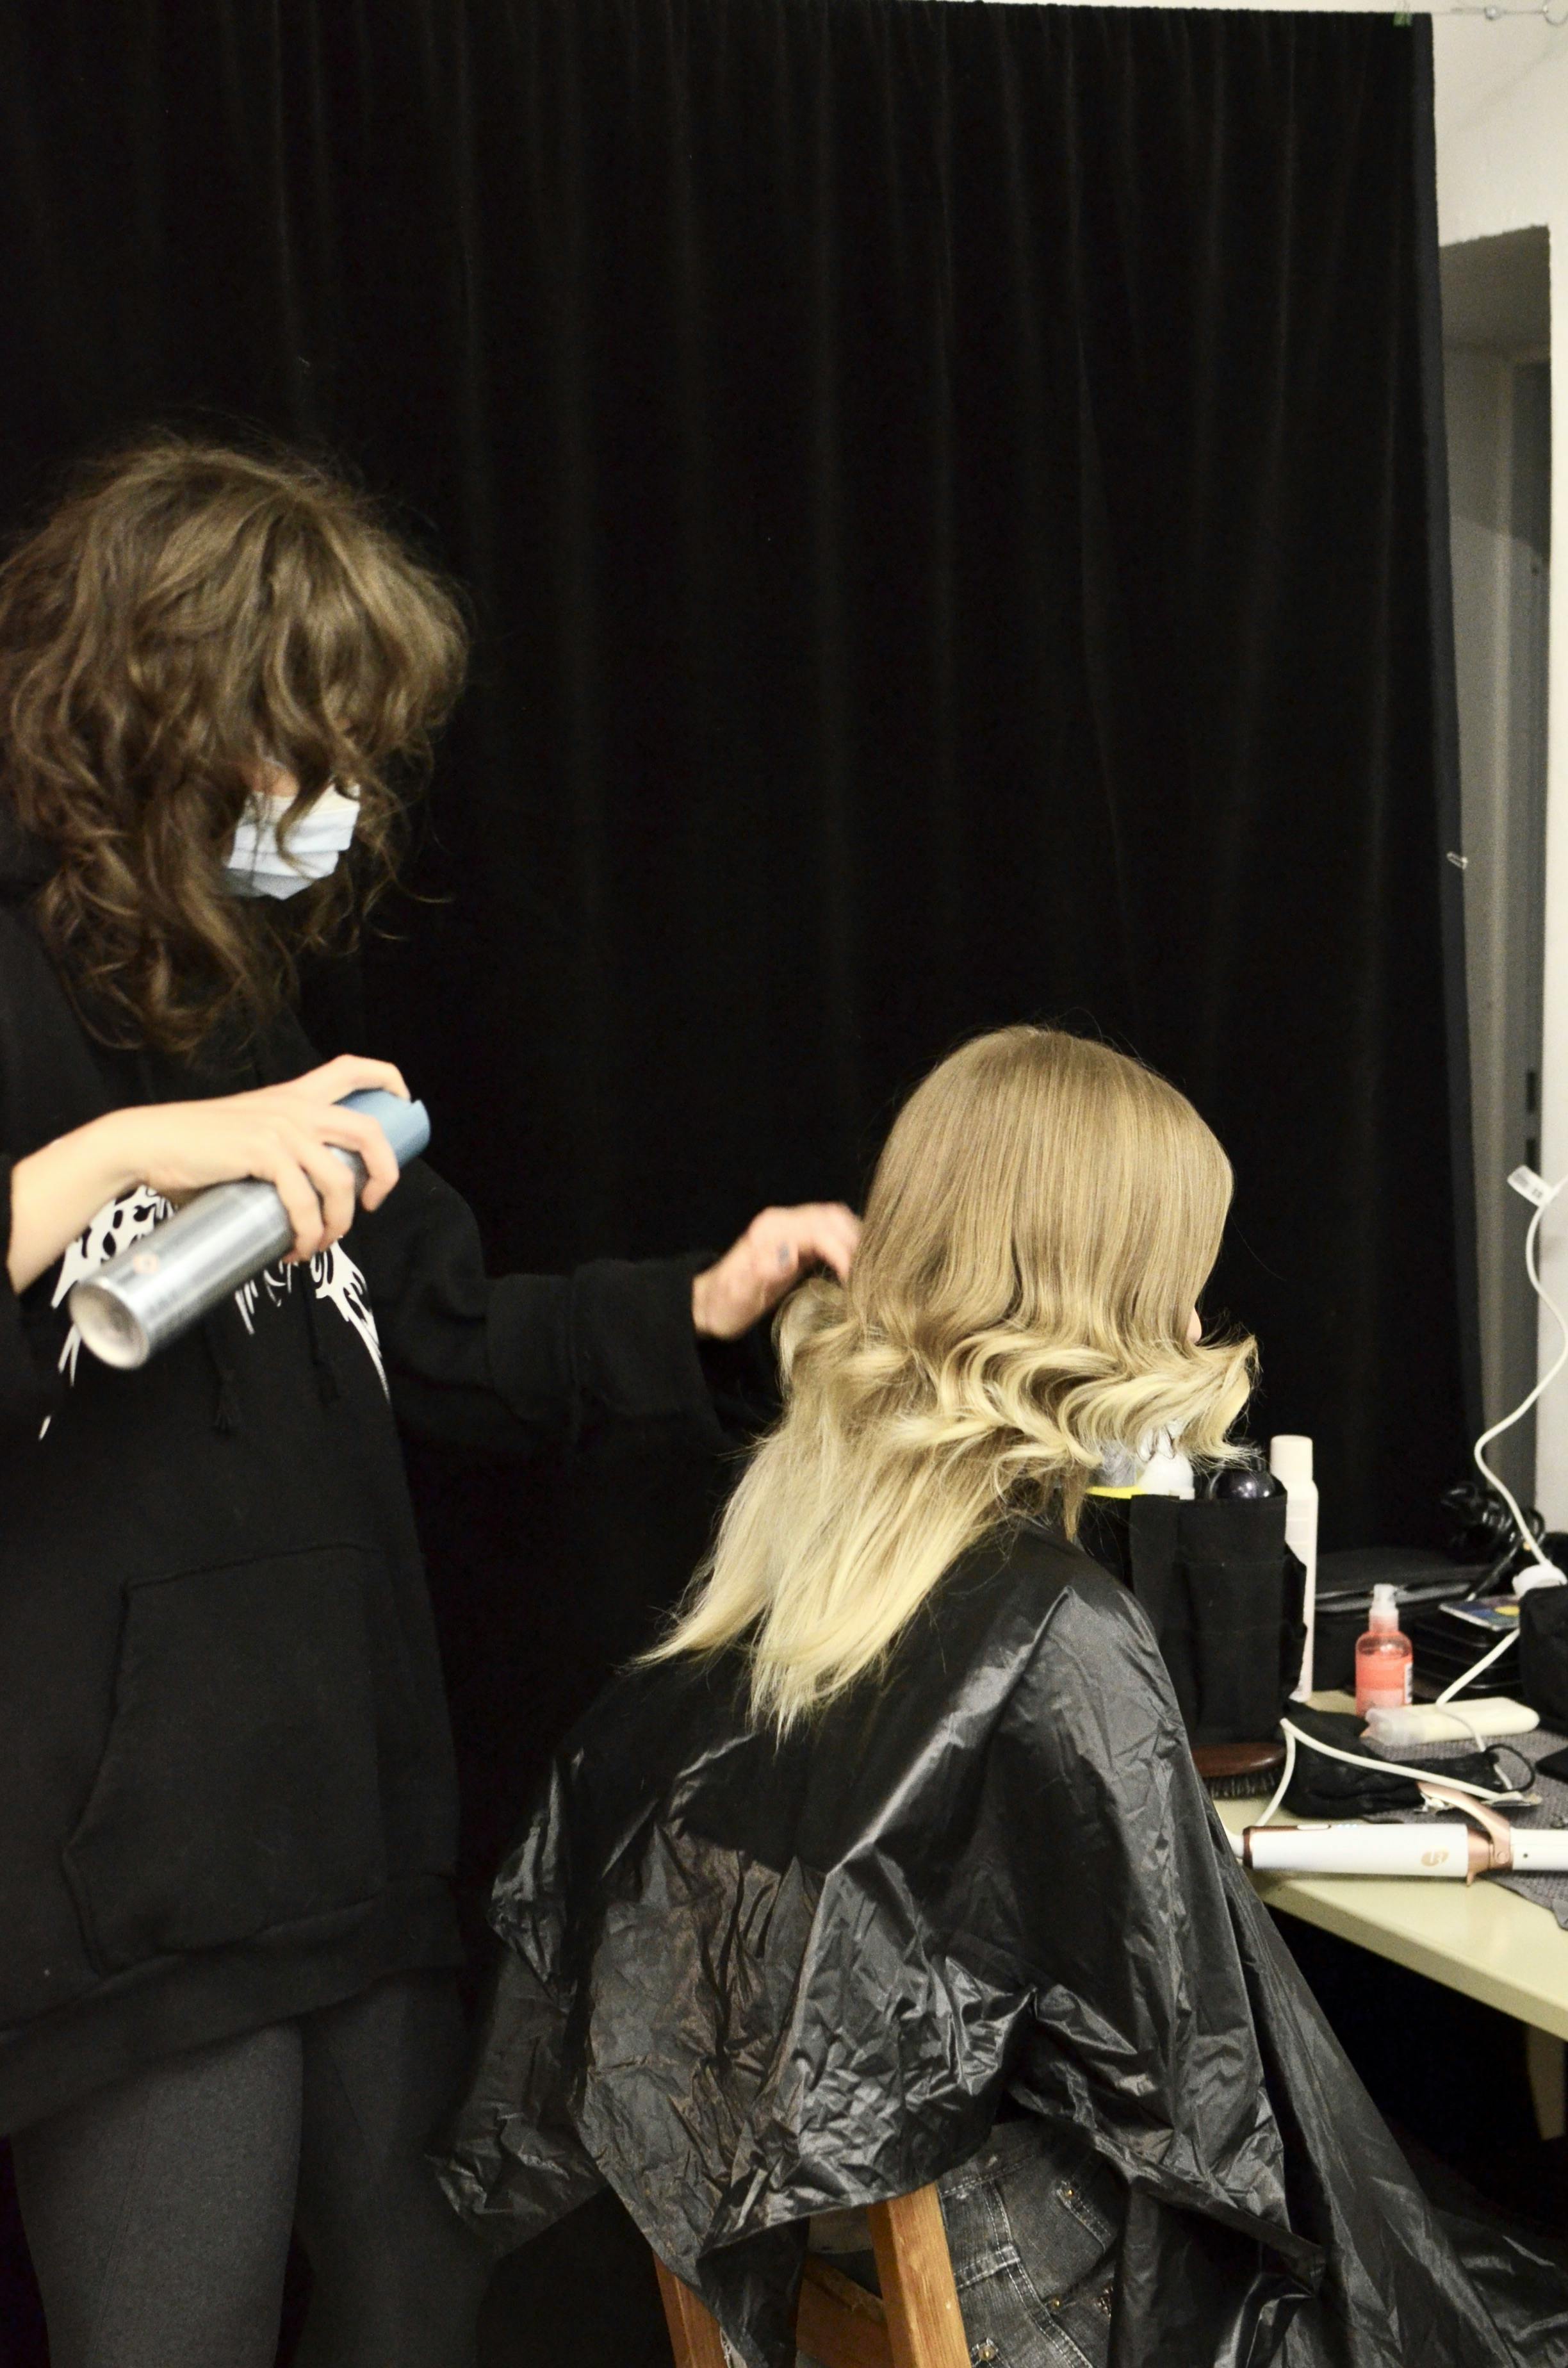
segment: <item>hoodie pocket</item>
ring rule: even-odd
[[[112,1725],[92,1792],[63,1856],[88,1944],[101,1971],[119,1970],[160,1954],[224,1946],[368,1899],[387,1881],[365,1592],[374,1558],[359,1548],[337,1545],[134,1584],[127,1588]]]

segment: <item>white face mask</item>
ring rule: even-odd
[[[224,865],[224,877],[232,892],[241,896],[289,898],[332,874],[352,841],[358,819],[358,797],[329,787],[292,828],[286,849],[278,841],[278,825],[290,799],[255,795],[239,825]]]

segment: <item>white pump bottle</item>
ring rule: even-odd
[[[1303,1564],[1306,1573],[1302,1614],[1306,1634],[1300,1679],[1294,1690],[1295,1699],[1305,1699],[1312,1691],[1318,1517],[1318,1492],[1313,1477],[1312,1440],[1304,1435],[1280,1434],[1270,1439],[1269,1469],[1287,1493],[1286,1544]]]

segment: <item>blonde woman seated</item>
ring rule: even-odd
[[[809,2222],[938,2180],[972,2359],[1011,2368],[1237,2368],[1275,2359],[1358,2368],[1477,2368],[1568,2356],[1540,2314],[1528,2356],[1498,2331],[1509,2304],[1472,2285],[1249,1891],[1198,1780],[1156,1644],[1135,1600],[1073,1542],[1085,1494],[1107,1455],[1169,1430],[1196,1460],[1219,1460],[1251,1385],[1252,1343],[1202,1340],[1193,1311],[1218,1251],[1232,1186],[1223,1151],[1184,1097],[1129,1059],[1067,1034],[1015,1027],[965,1045],[913,1095],[884,1150],[850,1281],[808,1283],[780,1320],[786,1412],[752,1457],[684,1613],[652,1659],[614,1683],[573,1736],[495,1896],[494,1923],[507,1946],[477,2078],[443,2162],[448,2192],[474,2222],[513,2245],[609,2181],[665,2261],[702,2293],[749,2368],[784,2368]]]

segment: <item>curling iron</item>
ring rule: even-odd
[[[101,1360],[122,1371],[138,1368],[290,1249],[295,1229],[273,1184],[260,1179],[242,1179],[207,1189],[71,1292],[69,1312],[87,1349]],[[381,1126],[401,1169],[424,1151],[431,1136],[426,1106],[377,1088],[345,1096],[340,1106],[369,1116]],[[364,1187],[368,1171],[358,1155],[335,1144],[333,1151],[354,1172],[357,1191]]]
[[[1230,1838],[1241,1863],[1255,1872],[1427,1877],[1468,1881],[1483,1873],[1552,1873],[1568,1872],[1568,1829],[1518,1828],[1478,1802],[1457,1803],[1476,1823],[1471,1827],[1457,1820],[1380,1825],[1344,1823],[1317,1827],[1253,1826]],[[1434,1785],[1422,1788],[1439,1799],[1445,1788]]]

